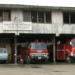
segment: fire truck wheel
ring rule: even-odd
[[[26,65],[27,64],[30,64],[30,59],[28,55],[25,60]]]
[[[66,59],[65,59],[67,63],[71,63],[71,58],[67,55],[66,54]]]
[[[44,63],[47,64],[48,62],[48,60],[45,60]]]

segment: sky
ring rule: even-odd
[[[55,6],[68,7],[75,7],[75,0],[0,0],[0,4],[19,4],[28,5],[32,5],[45,6]]]

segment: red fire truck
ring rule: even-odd
[[[48,52],[46,44],[44,42],[40,42],[36,41],[37,42],[31,42],[27,44],[26,48],[21,48],[21,51],[19,52],[21,52],[19,56],[19,61],[23,61],[27,64],[28,64],[32,61],[42,61],[46,63],[47,63],[47,62],[49,58],[48,54],[50,53]]]
[[[62,45],[58,44],[60,45],[57,45],[57,50],[56,48],[57,52],[57,59],[65,60],[66,62],[70,63],[73,59],[75,56],[75,38],[72,39],[67,41],[66,42],[66,43]]]
[[[46,44],[44,42],[40,42],[36,41],[37,42],[32,42],[28,43],[28,44],[25,50],[26,51],[25,60],[25,61],[27,64],[31,62],[32,61],[42,61],[46,63],[47,63],[48,59],[49,59],[48,54],[49,54],[47,48]]]
[[[62,44],[60,41],[60,43],[56,45],[56,59],[64,60],[69,63],[71,63],[71,62],[75,57],[75,38],[72,39],[65,42],[67,43]],[[53,49],[50,49],[51,54],[52,53],[54,52],[52,51],[51,50]]]

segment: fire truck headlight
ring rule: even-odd
[[[43,56],[46,57],[48,55],[46,54]]]
[[[34,56],[34,54],[31,54],[31,56]]]
[[[71,52],[71,56],[73,56],[73,52]]]

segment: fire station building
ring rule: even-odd
[[[62,40],[74,37],[75,31],[75,8],[73,7],[60,7],[46,6],[42,6],[26,5],[22,5],[0,4],[0,47],[6,47],[8,49],[9,57],[9,62],[12,61],[13,54],[15,54],[16,57],[15,62],[16,64],[17,56],[17,47],[20,43],[23,46],[25,42],[34,41],[37,39],[39,40],[43,40],[48,43],[49,42],[51,43],[52,40],[53,48],[53,60],[55,63],[55,42],[59,40]]]

